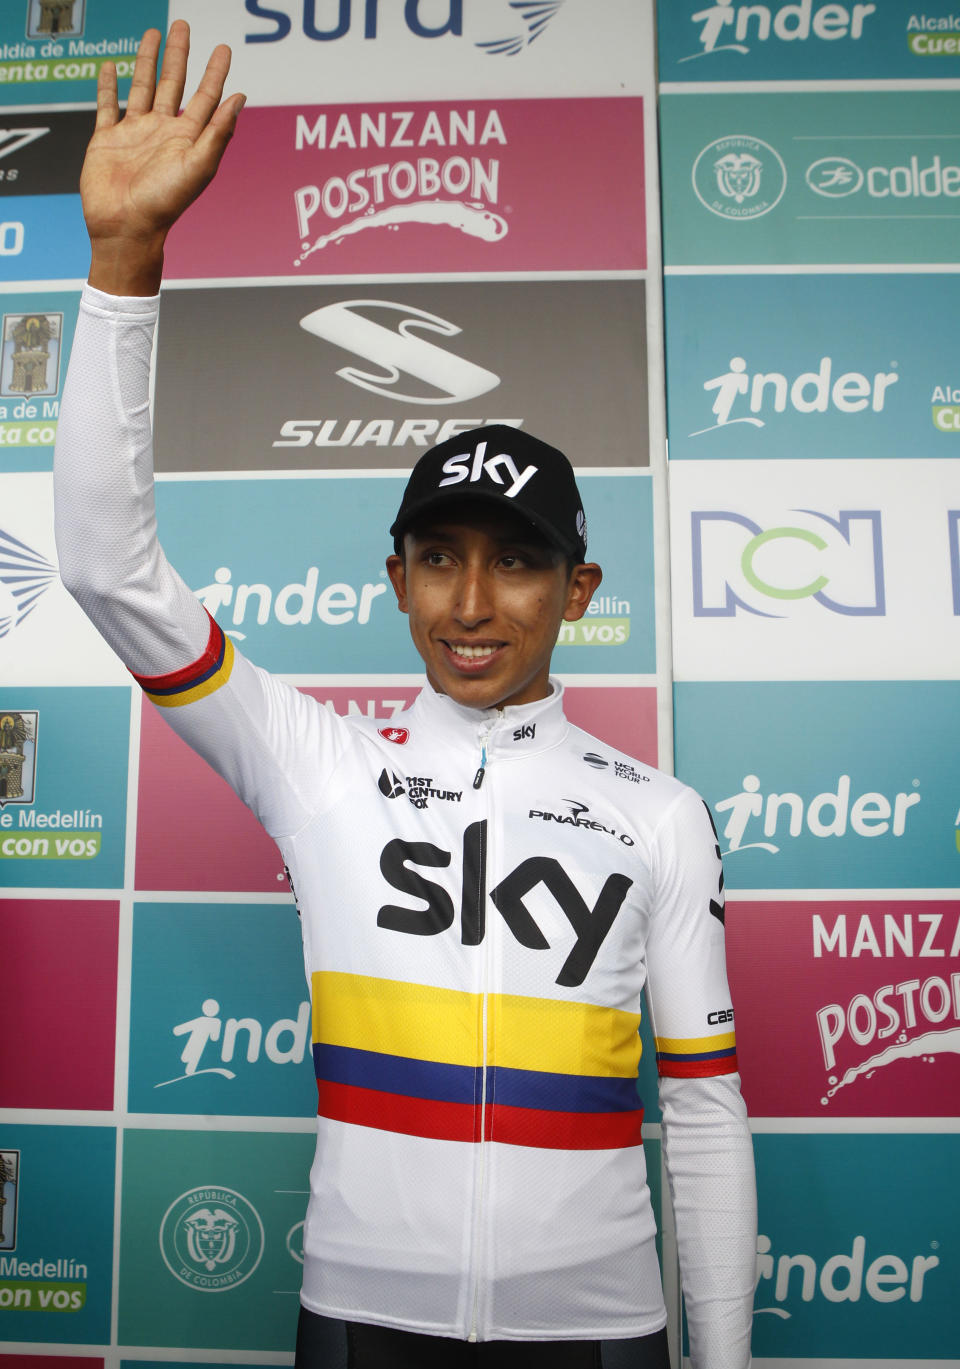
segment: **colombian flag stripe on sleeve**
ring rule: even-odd
[[[156,676],[145,676],[130,672],[150,700],[161,707],[177,707],[191,703],[216,691],[230,678],[234,660],[233,644],[211,617],[210,630],[206,650],[197,661],[176,671]]]
[[[669,1077],[707,1077],[736,1072],[738,1067],[734,1032],[709,1037],[693,1038],[656,1038],[657,1060],[659,1075]]]

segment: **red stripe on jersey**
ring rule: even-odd
[[[194,662],[178,670],[164,674],[151,676],[131,673],[139,685],[147,692],[176,689],[179,685],[189,685],[214,669],[221,655],[223,636],[222,630],[208,612],[210,627],[207,645],[202,655]]]
[[[479,1140],[479,1110],[474,1104],[438,1101],[388,1093],[376,1090],[318,1080],[318,1114],[331,1119],[382,1130],[437,1139],[471,1142]]]
[[[613,1149],[641,1145],[642,1109],[609,1113],[547,1111],[497,1104],[486,1109],[486,1139],[516,1145],[547,1149],[572,1150]]]
[[[661,1076],[678,1078],[689,1077],[710,1077],[733,1073],[738,1070],[736,1052],[724,1058],[679,1060],[675,1059],[665,1060],[658,1057],[658,1071]]]

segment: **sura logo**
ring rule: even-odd
[[[869,410],[875,413],[883,412],[888,389],[900,379],[895,370],[875,372],[872,376],[854,371],[847,371],[833,378],[834,361],[830,356],[821,357],[817,371],[803,371],[792,379],[780,372],[748,372],[748,363],[741,355],[730,358],[728,371],[704,381],[702,387],[706,393],[716,392],[712,406],[715,422],[688,435],[693,438],[737,422],[763,429],[766,420],[757,416],[762,412],[785,413],[788,407],[798,414],[825,413],[832,408],[841,414],[854,414]],[[739,400],[745,400],[749,413],[733,414]]]
[[[944,165],[939,154],[935,154],[922,166],[920,154],[914,154],[895,165],[873,165],[865,168],[846,156],[832,155],[818,159],[807,168],[805,179],[808,187],[818,195],[832,199],[845,198],[856,194],[865,188],[867,196],[873,199],[927,199],[960,196],[960,164]]]
[[[355,166],[344,174],[332,174],[321,184],[304,184],[293,193],[301,251],[293,265],[299,266],[315,253],[350,236],[375,228],[397,229],[410,224],[445,226],[490,243],[501,240],[508,232],[507,220],[488,207],[499,199],[499,159],[463,155],[459,148],[481,148],[489,143],[507,145],[507,137],[496,107],[480,117],[474,108],[443,110],[343,111],[335,118],[321,113],[311,125],[304,114],[296,115],[295,148],[299,152],[314,148],[318,151],[428,148],[437,155],[400,155],[396,160],[375,155],[375,164]],[[309,241],[315,215],[320,211],[332,228]]]
[[[265,4],[260,0],[245,0],[246,12],[254,17],[272,22],[274,28],[245,33],[245,43],[277,42],[289,37],[296,19],[305,38],[317,42],[332,42],[354,34],[367,41],[381,37],[379,0],[337,0],[336,5],[325,5],[326,27],[321,26],[317,16],[318,0],[303,0],[302,6]],[[481,0],[473,0],[468,12],[482,23],[482,35],[473,39],[474,46],[490,56],[514,56],[520,54],[545,30],[566,0]],[[442,0],[403,0],[402,22],[410,36],[423,39],[464,38],[465,0],[446,0],[446,10]],[[400,32],[401,7],[397,0],[391,0],[386,11],[391,28],[385,25],[383,35],[386,40]],[[429,23],[420,11],[429,8]],[[289,11],[292,7],[296,13],[293,19]]]
[[[733,0],[718,0],[713,5],[699,10],[691,16],[691,22],[701,25],[699,36],[700,50],[678,60],[685,62],[720,52],[735,52],[746,56],[751,50],[750,43],[766,43],[772,39],[784,42],[804,42],[812,37],[825,41],[858,40],[863,36],[865,20],[876,11],[877,5],[856,3],[850,6],[831,3],[815,6],[808,0],[774,6],[749,3],[736,4]]]
[[[57,577],[56,568],[40,554],[6,531],[0,528],[0,639],[9,634],[32,612],[40,598]]]
[[[316,620],[331,628],[354,622],[361,626],[369,623],[372,605],[377,598],[386,593],[386,584],[364,583],[359,590],[346,583],[336,582],[319,589],[319,569],[312,565],[307,571],[303,582],[290,582],[275,592],[265,583],[232,585],[232,568],[222,566],[215,571],[213,584],[193,591],[211,616],[216,618],[220,609],[232,608],[231,628],[224,628],[228,635],[242,641],[248,635],[240,629],[250,611],[258,626],[264,626],[273,619],[283,626],[309,626]]]
[[[711,212],[726,219],[739,220],[754,219],[767,213],[779,203],[786,188],[787,178],[786,168],[780,155],[769,144],[749,135],[727,135],[708,144],[699,154],[694,163],[692,174],[693,189],[701,204]]]
[[[810,599],[832,613],[853,616],[884,616],[885,604],[881,516],[879,511],[841,511],[837,518],[811,510],[791,510],[798,523],[765,528],[745,516],[731,511],[694,511],[691,515],[693,578],[693,609],[695,617],[734,618],[740,610],[760,617],[784,618],[787,614],[776,610]]]
[[[760,1233],[757,1239],[756,1300],[772,1295],[775,1306],[755,1306],[754,1315],[772,1314],[786,1320],[793,1314],[782,1305],[798,1299],[805,1303],[813,1302],[818,1294],[829,1303],[860,1302],[864,1296],[877,1303],[893,1303],[907,1298],[914,1304],[922,1301],[926,1275],[940,1265],[939,1256],[917,1254],[905,1259],[895,1253],[875,1254],[875,1246],[867,1263],[867,1239],[859,1234],[853,1238],[851,1252],[832,1255],[821,1263],[812,1255],[799,1253],[774,1255],[772,1238]],[[939,1248],[939,1241],[931,1241],[931,1249]]]
[[[756,835],[759,827],[764,838],[780,837],[799,838],[805,830],[816,838],[843,837],[851,830],[857,837],[870,838],[891,834],[896,838],[904,835],[908,811],[922,801],[919,793],[898,792],[892,802],[879,792],[865,792],[851,801],[851,776],[840,775],[836,789],[818,794],[808,802],[795,792],[761,794],[759,776],[749,773],[744,778],[742,792],[713,803],[715,813],[730,813],[722,833],[728,845],[723,855],[753,848],[777,855],[781,848],[771,840],[744,840]]]
[[[300,1004],[296,1019],[278,1019],[264,1031],[263,1024],[253,1017],[229,1018],[224,1021],[220,1016],[220,1003],[210,997],[201,1004],[201,1015],[172,1027],[172,1036],[186,1038],[180,1058],[184,1066],[182,1073],[155,1085],[160,1088],[198,1076],[214,1074],[233,1081],[237,1074],[229,1067],[240,1052],[247,1063],[256,1064],[263,1053],[272,1064],[301,1064],[305,1056],[310,1025],[310,1004],[307,1000]],[[219,1064],[208,1063],[215,1059]]]

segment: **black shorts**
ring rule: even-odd
[[[670,1369],[666,1330],[635,1338],[598,1341],[501,1341],[471,1342],[328,1318],[301,1308],[297,1339],[295,1369]]]

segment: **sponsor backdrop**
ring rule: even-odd
[[[187,17],[200,55],[227,40],[248,105],[220,176],[171,236],[156,372],[158,510],[167,552],[239,647],[333,709],[391,719],[420,689],[419,665],[382,570],[404,475],[426,446],[487,421],[523,426],[569,450],[579,470],[603,584],[583,622],[563,628],[555,659],[573,722],[642,760],[678,770],[712,805],[727,871],[729,956],[760,1182],[756,1364],[958,1364],[950,1310],[958,1275],[955,1100],[960,1082],[960,796],[954,750],[960,698],[960,381],[952,323],[960,303],[960,19],[946,6],[684,0],[530,0],[7,0],[0,26],[0,354],[0,886],[0,1038],[0,1366],[291,1365],[315,1100],[299,927],[279,856],[247,811],[142,699],[58,582],[52,530],[51,458],[88,252],[76,186],[101,62],[116,60],[124,96],[139,33]],[[644,1024],[641,1075],[656,1210],[662,1195],[654,1054]],[[661,1242],[675,1364],[683,1347],[670,1212]],[[231,1240],[201,1249],[196,1231],[213,1210],[227,1215]]]
[[[957,665],[960,650],[960,383],[952,318],[960,274],[960,17],[945,4],[679,0],[657,6],[668,430],[675,770],[704,794],[714,814],[727,882],[726,933],[743,1085],[755,1132],[760,1211],[753,1351],[757,1365],[960,1365],[949,1293],[958,1276],[953,1213],[960,1069],[960,786],[956,778]]]

